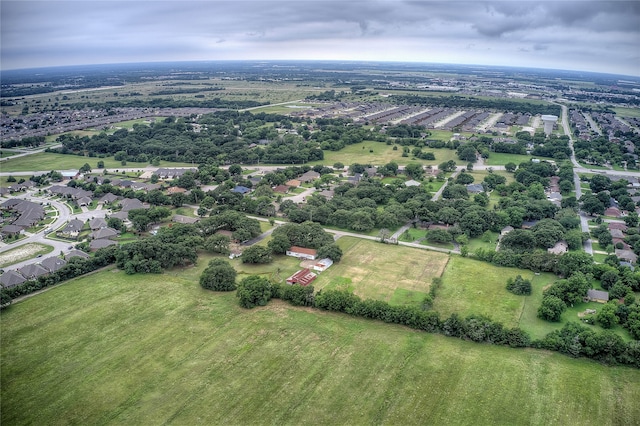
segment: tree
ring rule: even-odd
[[[517,166],[516,164],[512,162],[509,162],[505,164],[505,170],[508,172],[513,172],[516,170]]]
[[[236,281],[236,271],[228,262],[222,259],[212,259],[209,263],[206,269],[202,273],[200,277],[200,284],[203,288],[216,291],[232,291],[236,289],[235,279]]]
[[[7,182],[11,183],[16,182],[16,178],[12,175],[9,175],[7,178]]]
[[[242,263],[265,264],[274,261],[270,249],[262,246],[255,245],[245,249],[241,256]]]
[[[236,164],[231,164],[233,165],[230,165],[228,170],[230,175],[234,176],[238,176],[242,174],[242,168],[240,165]]]
[[[114,217],[110,217],[107,221],[107,226],[116,230],[120,231],[124,231],[125,229],[124,223],[121,219]]]
[[[422,164],[416,163],[410,163],[405,166],[405,174],[411,178],[417,180],[421,180],[424,175],[424,170]]]
[[[336,244],[332,243],[321,247],[317,250],[317,258],[328,258],[336,262],[340,261],[343,254],[342,249]]]
[[[448,243],[452,241],[452,235],[444,229],[433,229],[428,231],[426,237],[429,242],[438,243]]]
[[[256,306],[265,306],[271,298],[271,284],[267,279],[256,275],[252,275],[245,278],[238,284],[237,289],[236,297],[238,297],[240,306],[245,308],[250,309]]]
[[[596,316],[597,321],[603,328],[607,329],[611,328],[616,324],[618,319],[616,315],[617,306],[615,302],[609,302],[602,306],[598,312]]]
[[[593,262],[593,257],[585,252],[569,252],[561,256],[558,261],[557,267],[557,271],[564,276],[567,277],[577,272],[590,273]]]
[[[471,174],[463,172],[462,172],[456,177],[455,182],[457,184],[467,185],[473,183],[475,179],[474,178]]]
[[[97,168],[100,169],[104,169],[104,167],[105,165],[103,160],[99,160],[97,163]]]
[[[91,166],[87,163],[85,163],[79,170],[79,172],[83,173],[87,173],[92,171]]]
[[[523,279],[521,275],[517,275],[515,279],[509,278],[507,281],[506,289],[514,294],[519,295],[531,295],[532,286],[530,280]]]
[[[604,204],[595,196],[591,194],[587,194],[580,197],[580,202],[583,210],[588,213],[592,215],[599,214],[603,214],[605,210]]]
[[[561,317],[562,312],[566,309],[566,304],[562,300],[557,297],[553,296],[545,296],[542,301],[541,305],[538,310],[538,317],[545,320],[555,322],[559,322]]]
[[[221,254],[228,255],[230,251],[229,248],[230,243],[230,239],[228,236],[220,234],[213,234],[205,240],[204,245],[204,249],[212,253],[217,253]]]

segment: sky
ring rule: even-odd
[[[601,72],[640,76],[640,0],[630,1],[470,1],[334,0],[254,1],[243,0],[223,1],[157,1],[151,0],[117,1],[60,1],[0,0],[0,68],[4,70],[69,65],[169,61],[212,60],[276,60],[280,59],[396,61],[513,66]]]

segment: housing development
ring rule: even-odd
[[[2,297],[2,423],[52,423],[206,424],[323,423],[634,424],[640,416],[640,269],[640,77],[518,68],[368,62],[222,61],[126,65],[3,71],[0,129],[0,293]]]

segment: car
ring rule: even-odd
[[[38,254],[37,257],[37,258],[41,258],[43,255],[42,254]]]
[[[73,246],[69,246],[68,249],[71,250],[74,248]]]

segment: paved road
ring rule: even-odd
[[[569,125],[568,116],[568,108],[564,105],[560,104],[562,111],[562,123],[565,135],[569,136],[569,146],[571,150],[571,160],[574,166],[574,183],[576,196],[577,200],[581,198],[582,194],[580,183],[579,173],[583,173],[588,170],[581,167],[577,161],[575,154],[573,143],[574,143]],[[591,218],[586,213],[579,211],[582,232],[589,232],[588,220]],[[593,255],[592,239],[588,239],[583,243],[583,248],[586,253]],[[623,174],[628,175],[631,173],[626,172]],[[609,174],[607,170],[605,174]]]
[[[51,246],[55,249],[48,255],[43,256],[58,256],[60,252],[67,253],[70,251],[68,247],[74,244],[74,242],[57,240],[52,238],[47,238],[46,229],[57,229],[72,219],[78,219],[84,221],[99,217],[103,218],[107,215],[107,210],[97,210],[89,211],[77,214],[72,214],[72,210],[65,204],[58,200],[54,200],[39,196],[33,191],[31,191],[14,198],[24,199],[38,203],[48,203],[57,210],[57,216],[54,222],[46,228],[39,232],[12,244],[6,244],[0,243],[0,253],[2,253],[30,243],[37,243]],[[33,258],[2,268],[6,270],[15,270],[29,264],[38,263],[43,259],[37,258]]]

